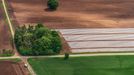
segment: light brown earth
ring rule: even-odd
[[[54,28],[123,28],[134,27],[134,0],[59,0],[60,3],[57,11],[49,11],[46,4],[47,0],[12,0],[8,1],[10,2],[13,8],[14,15],[15,15],[18,22],[21,25],[29,23],[35,23],[40,22],[45,24],[49,27]]]

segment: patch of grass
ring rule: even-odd
[[[10,59],[0,59],[0,61],[10,61],[17,62],[21,62],[22,60],[18,58],[14,58]]]
[[[9,49],[2,49],[1,51],[0,49],[1,53],[0,51],[0,57],[9,57],[14,55],[14,51]]]
[[[41,58],[28,59],[29,63],[30,63],[37,74],[38,75],[133,75],[134,73],[134,56],[98,56],[96,57],[70,57],[70,59],[69,60],[65,60],[62,58]]]
[[[13,54],[0,54],[0,57],[9,57],[15,55]]]

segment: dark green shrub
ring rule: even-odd
[[[65,60],[69,59],[69,53],[65,53],[65,57],[64,58]]]
[[[53,38],[51,40],[53,44],[51,46],[53,50],[55,53],[59,53],[62,48],[61,49],[62,44],[61,40],[59,36],[55,37],[51,37]]]
[[[56,10],[59,5],[58,0],[48,0],[47,5],[49,9]]]

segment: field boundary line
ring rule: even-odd
[[[86,57],[99,56],[121,56],[132,55],[133,57],[134,53],[93,53],[91,54],[70,54],[70,57],[85,57],[88,56]],[[21,57],[27,59],[32,58],[49,58],[62,57],[64,58],[64,55],[52,55],[50,56],[23,56]]]
[[[19,58],[20,60],[20,57],[18,56],[13,56],[11,57],[0,57],[0,61],[2,59],[12,59]]]
[[[7,11],[6,5],[5,4],[5,0],[2,0],[2,3],[5,13],[8,23],[11,33],[13,40],[14,38],[14,32],[11,21],[9,17],[9,15]]]

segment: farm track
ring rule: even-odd
[[[8,26],[6,21],[5,14],[2,7],[2,3],[0,2],[1,3],[0,12],[0,49],[11,49],[12,50],[11,38],[11,34]]]
[[[5,12],[6,18],[9,25],[9,27],[11,32],[11,35],[12,35],[12,39],[14,39],[14,30],[13,30],[14,28],[13,28],[13,25],[12,26],[11,19],[10,20],[9,13],[8,13],[8,10],[7,10],[8,8],[6,7],[6,1],[5,0],[2,0],[2,4]],[[27,59],[21,57],[21,55],[19,55],[18,51],[15,49],[15,55],[12,57],[11,58],[20,58],[23,62],[28,65],[28,69],[30,71],[30,74],[32,74],[32,75],[36,75],[29,64],[28,64]],[[9,58],[10,59],[10,57]],[[28,75],[26,74],[26,75]],[[7,57],[8,58],[8,57]]]

